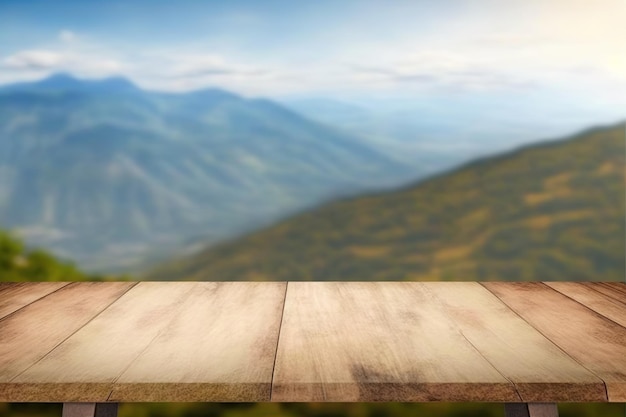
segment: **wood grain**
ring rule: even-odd
[[[511,308],[583,366],[598,375],[606,384],[609,402],[626,402],[626,328],[610,320],[542,283],[512,283],[486,282],[482,284],[496,295]]]
[[[596,287],[585,285],[581,283],[567,282],[546,282],[546,285],[569,297],[600,314],[621,325],[626,327],[626,304],[622,303],[613,297],[607,296],[595,290]]]
[[[0,288],[0,318],[4,317],[61,288],[68,285],[68,282],[26,282],[22,283],[4,283]]]
[[[603,282],[602,284],[607,286],[615,290],[624,294],[626,294],[626,282]]]
[[[424,284],[425,289],[437,298],[463,334],[500,373],[514,383],[522,400],[530,402],[553,401],[607,401],[604,384],[602,380],[580,365],[515,313],[493,294],[476,282],[432,282]]]
[[[275,368],[272,401],[520,401],[512,384],[497,371],[463,336],[422,283],[412,282],[359,283],[329,282],[289,282]]]
[[[584,284],[605,295],[613,299],[622,303],[626,304],[626,284],[614,283],[610,283],[585,283]]]
[[[12,388],[18,390],[22,400],[35,401],[43,399],[53,391],[54,397],[64,402],[71,401],[82,401],[95,402],[106,401],[110,394],[113,382],[140,354],[166,325],[191,293],[197,289],[198,284],[189,282],[185,283],[143,282],[137,285],[89,323],[52,351],[36,364],[20,375],[12,380]]]
[[[145,282],[141,283],[41,283],[0,285],[0,306],[8,313],[0,319],[0,401],[75,402],[130,401],[476,401],[531,402],[580,401],[626,401],[626,327],[624,323],[626,285],[615,283],[551,283],[335,282],[185,282],[179,283]]]
[[[9,382],[14,378],[43,357],[51,350],[83,326],[132,287],[132,283],[75,283],[66,286],[55,292],[23,308],[17,312],[0,320],[0,401],[19,401],[20,393],[11,389]]]
[[[178,313],[142,354],[132,364],[116,382],[109,401],[269,401],[273,367],[287,283],[281,282],[228,282],[216,283],[204,282],[195,284],[195,289]]]

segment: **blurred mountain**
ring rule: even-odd
[[[195,255],[166,264],[147,276],[158,279],[223,280],[531,280],[571,280],[620,281],[624,279],[626,250],[625,236],[626,184],[625,179],[626,125],[621,125],[592,129],[568,138],[525,147],[498,156],[480,159],[452,171],[399,190],[343,200],[294,217],[239,240],[209,248]]]
[[[339,100],[323,98],[307,98],[301,99],[284,100],[284,104],[295,111],[311,119],[340,129],[347,134],[358,136],[391,159],[416,167],[415,176],[419,177],[449,168],[482,153],[493,153],[498,147],[493,145],[483,146],[474,138],[471,146],[461,140],[463,129],[468,130],[468,125],[461,120],[431,114],[427,108],[419,108],[412,112],[406,109],[398,114],[384,106],[369,102],[363,105]],[[453,146],[449,145],[453,140]]]
[[[0,88],[0,225],[19,233],[29,245],[44,246],[59,256],[76,260],[81,267],[91,270],[111,270],[130,265],[157,253],[169,253],[183,243],[200,239],[211,242],[234,236],[270,223],[281,217],[333,198],[391,185],[408,178],[408,168],[382,155],[355,137],[310,120],[269,100],[247,99],[219,89],[208,89],[182,94],[172,94],[144,91],[127,80],[117,77],[100,80],[79,80],[67,74],[58,74],[38,82],[14,84]]]
[[[395,160],[420,167],[416,177],[437,173],[477,158],[511,150],[524,144],[538,143],[547,138],[560,137],[569,132],[579,131],[591,126],[611,123],[623,117],[623,108],[618,106],[612,109],[600,105],[592,99],[582,101],[564,91],[552,90],[540,92],[528,89],[500,91],[475,91],[470,94],[454,90],[437,93],[426,91],[404,97],[347,96],[341,99],[322,97],[283,97],[281,102],[309,118],[335,127],[349,134],[361,137],[371,145]]]

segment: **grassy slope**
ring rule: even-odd
[[[398,191],[341,201],[295,217],[239,240],[208,249],[192,257],[167,264],[148,276],[160,279],[230,280],[623,280],[625,272],[625,125],[590,130],[566,139],[523,148],[500,156],[479,160],[453,171]]]
[[[59,260],[45,250],[37,249],[28,249],[21,240],[4,231],[0,230],[0,282],[53,281],[93,281],[126,280],[130,277],[117,277],[85,274],[75,267],[73,263]]]

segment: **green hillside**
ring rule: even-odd
[[[625,127],[623,123],[616,126],[589,130],[572,137],[523,148],[495,157],[475,161],[456,170],[427,180],[402,190],[340,201],[292,218],[239,240],[210,248],[196,255],[170,263],[148,275],[155,279],[223,280],[587,280],[603,281],[623,280],[625,275]]]
[[[19,239],[4,231],[0,230],[0,282],[46,281],[88,281],[111,279],[128,279],[125,277],[108,277],[97,275],[89,275],[82,272],[75,267],[73,263],[60,261],[46,251],[39,249],[27,249],[23,242]]]

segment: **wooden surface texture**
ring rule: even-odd
[[[387,282],[112,282],[108,283],[12,283],[0,285],[0,401],[4,402],[263,401],[476,401],[499,402],[626,402],[626,283]]]

